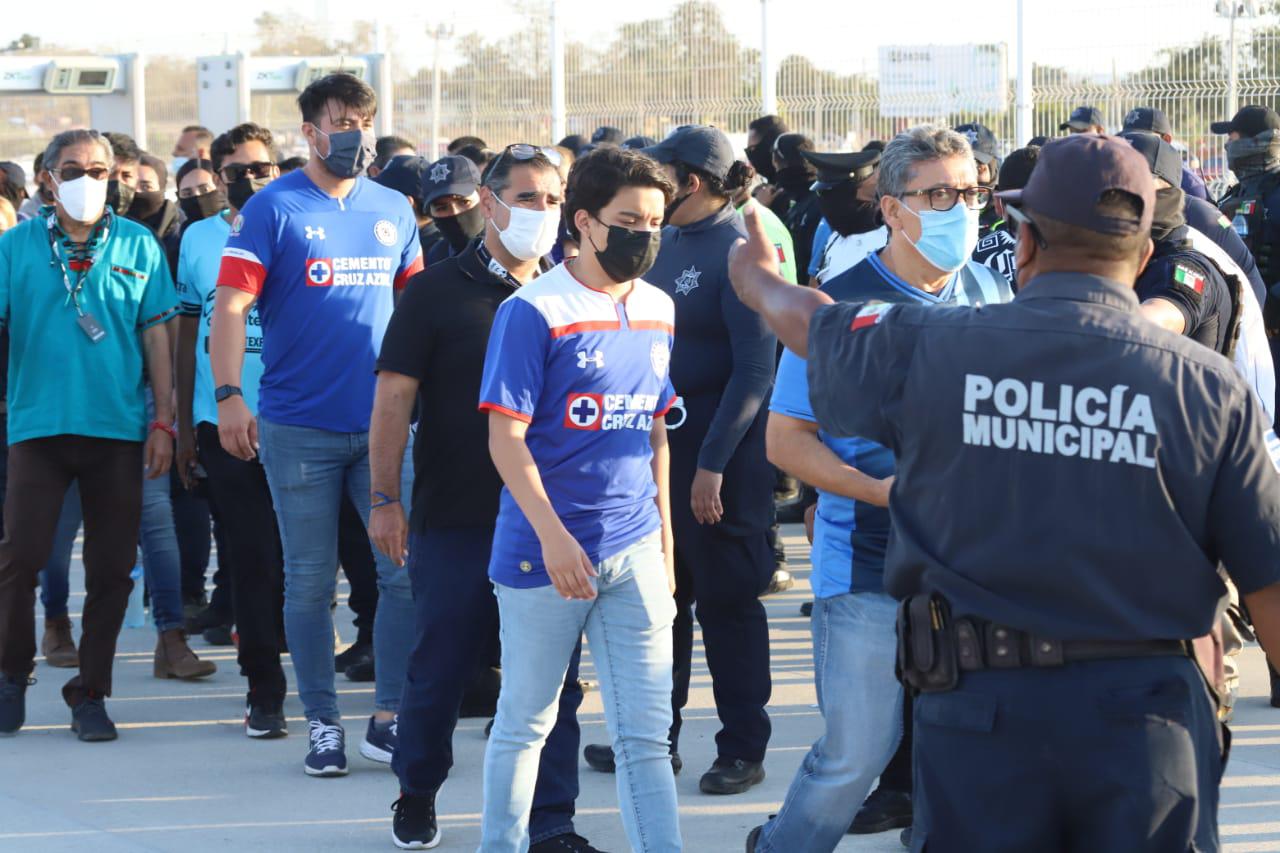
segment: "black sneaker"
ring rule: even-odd
[[[376,678],[375,663],[373,657],[370,656],[351,665],[345,670],[347,679],[354,682],[374,682]]]
[[[763,826],[757,826],[751,830],[746,840],[746,853],[755,853],[757,842],[762,832]]]
[[[334,664],[336,672],[345,672],[348,667],[365,660],[371,660],[373,655],[373,647],[371,643],[365,643],[357,641],[343,652],[335,656]]]
[[[246,706],[245,717],[245,733],[247,737],[257,739],[275,739],[287,736],[287,723],[280,702],[254,704],[251,697]]]
[[[116,727],[107,714],[103,698],[94,696],[85,699],[73,708],[71,730],[77,734],[80,741],[87,742],[113,741],[118,737]]]
[[[529,848],[529,853],[603,853],[590,844],[587,839],[573,832],[569,832],[532,844]]]
[[[390,807],[394,813],[393,824],[393,841],[397,848],[405,850],[422,850],[434,848],[440,843],[442,836],[437,825],[434,795],[412,795],[402,792],[400,798]]]
[[[811,618],[813,613],[814,605],[814,601],[805,601],[800,608],[800,614],[804,617]]]
[[[212,646],[232,646],[234,642],[232,635],[232,627],[229,623],[225,625],[217,625],[207,628],[202,632],[202,636],[205,642]]]
[[[588,744],[583,751],[584,759],[590,768],[599,772],[612,774],[616,772],[615,758],[612,747],[606,744]],[[679,775],[684,765],[679,753],[671,752],[671,759],[674,775]]]
[[[716,759],[711,768],[701,777],[699,785],[701,792],[708,794],[731,795],[745,792],[765,779],[765,773],[762,762],[747,761],[740,759],[730,759],[721,757]]]
[[[189,635],[197,635],[208,629],[228,622],[227,614],[210,606],[205,606],[192,617],[186,619],[186,628]]]
[[[912,828],[909,826],[903,830],[899,837],[899,840],[902,846],[909,849],[912,844]]]
[[[0,736],[11,736],[16,734],[25,723],[25,693],[28,686],[35,681],[27,677],[16,677],[0,674]]]
[[[853,821],[847,833],[855,835],[881,833],[892,829],[910,827],[912,822],[912,802],[909,793],[878,788],[866,798]]]
[[[1270,706],[1280,708],[1280,674],[1268,664],[1269,675],[1270,679]]]
[[[304,769],[307,775],[321,777],[346,776],[348,771],[345,749],[345,734],[341,724],[323,719],[309,721],[309,738],[310,748],[304,762]]]

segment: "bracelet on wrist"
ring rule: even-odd
[[[371,509],[381,508],[386,506],[400,503],[400,499],[393,497],[381,492],[373,492],[372,496],[374,500],[371,503]]]
[[[172,425],[159,420],[154,420],[149,427],[149,432],[153,432],[158,430],[167,433],[172,439],[176,440],[177,436],[177,431]]]

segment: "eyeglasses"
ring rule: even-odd
[[[179,190],[178,194],[180,198],[192,198],[207,195],[216,191],[216,187],[210,183],[205,183],[195,186]]]
[[[268,161],[257,161],[246,164],[229,164],[222,167],[220,171],[224,181],[230,183],[240,180],[250,174],[256,178],[265,178],[270,177],[275,164]]]
[[[549,147],[540,147],[525,143],[517,143],[507,146],[493,162],[488,171],[492,173],[506,156],[510,155],[512,159],[521,162],[532,160],[540,154],[551,163],[554,167],[559,168],[562,164],[562,156],[559,151]]]
[[[52,174],[61,182],[70,182],[87,175],[94,180],[106,180],[111,172],[107,167],[91,167],[87,169],[76,165],[66,165],[60,169],[50,170]]]
[[[954,207],[962,195],[967,207],[972,210],[978,210],[983,208],[989,203],[992,192],[990,188],[983,187],[958,188],[954,187],[940,186],[924,189],[904,192],[898,197],[916,196],[925,197],[933,210],[941,212],[948,211]]]
[[[1005,202],[1004,207],[1007,216],[1014,222],[1020,225],[1023,224],[1027,225],[1040,250],[1048,250],[1048,245],[1044,238],[1042,233],[1034,221],[1021,210]]]

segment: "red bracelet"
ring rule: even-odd
[[[149,427],[149,431],[154,431],[159,430],[169,434],[170,437],[175,440],[177,439],[177,430],[173,426],[157,420],[152,422]]]

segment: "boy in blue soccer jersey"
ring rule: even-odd
[[[585,629],[597,667],[616,759],[618,792],[625,831],[635,851],[676,851],[681,847],[669,742],[674,572],[665,417],[676,397],[668,376],[675,307],[670,298],[641,278],[656,258],[664,212],[674,190],[655,162],[636,152],[605,147],[578,162],[570,176],[565,214],[583,253],[522,287],[499,307],[489,338],[479,407],[489,412],[490,452],[504,484],[489,570],[499,603],[504,682],[486,756],[481,850],[494,853],[527,849],[529,815],[541,748],[555,721],[558,695],[574,648]]]

